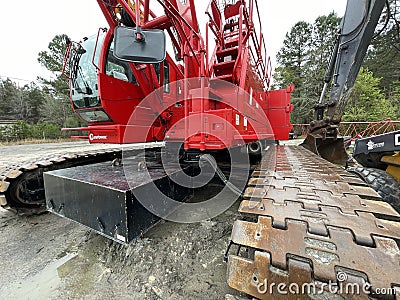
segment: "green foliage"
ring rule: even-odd
[[[349,99],[345,114],[343,118],[344,121],[380,121],[389,118],[394,118],[396,114],[395,108],[385,96],[379,87],[381,79],[374,77],[373,73],[367,69],[361,68],[360,72]]]
[[[29,138],[30,134],[29,129],[29,125],[24,121],[20,121],[14,124],[2,127],[0,127],[0,137],[1,141],[13,141],[25,139]]]
[[[63,63],[65,52],[67,47],[65,42],[68,36],[64,34],[56,35],[49,44],[47,51],[41,51],[38,55],[38,59],[39,63],[52,73],[54,78],[49,80],[38,78],[44,86],[43,90],[46,94],[44,101],[45,104],[41,110],[42,120],[51,123],[57,124],[61,126],[65,126],[67,120],[74,117],[79,124],[78,119],[71,108],[68,81],[62,74]]]
[[[23,118],[21,118],[26,120],[30,123],[37,123],[40,119],[41,117],[39,112],[44,103],[45,97],[44,93],[43,92],[37,85],[33,84],[29,85],[31,86],[25,86],[23,90],[25,95],[25,103],[27,103],[28,111],[27,109],[26,114]]]
[[[279,66],[276,70],[275,85],[281,88],[290,83],[295,83],[296,89],[292,101],[295,106],[292,116],[292,123],[308,123],[314,119],[314,104],[318,101],[323,88],[325,72],[329,62],[340,20],[334,12],[326,16],[319,16],[313,24],[298,22],[286,36],[284,44],[277,57]],[[400,119],[400,43],[397,29],[393,14],[389,15],[390,19],[388,26],[384,27],[389,12],[385,12],[377,29],[382,31],[380,36],[374,40],[373,44],[369,51],[365,64],[366,68],[361,70],[349,100],[343,120],[348,121],[380,121],[388,118]],[[390,4],[394,6],[394,0]],[[392,6],[392,12],[396,10]]]
[[[8,126],[0,127],[0,141],[14,141],[32,138],[39,139],[48,139],[59,138],[66,135],[60,132],[61,127],[82,127],[81,121],[74,114],[70,104],[68,82],[61,74],[64,54],[66,48],[65,41],[66,35],[56,35],[49,44],[48,50],[38,53],[38,61],[47,69],[53,73],[53,79],[48,80],[40,79],[41,84],[37,85],[33,83],[21,87],[9,79],[5,80],[0,80],[0,120],[20,120],[16,123]]]
[[[291,83],[295,83],[295,90],[293,94],[293,102],[295,106],[295,110],[292,114],[292,123],[309,123],[313,118],[313,109],[314,105],[317,101],[322,89],[324,74],[329,61],[331,50],[340,20],[334,12],[326,16],[321,16],[317,18],[313,24],[308,23],[303,21],[296,23],[289,33],[287,33],[283,46],[277,55],[278,67],[275,71],[275,84],[282,88]]]
[[[372,45],[369,50],[365,64],[365,66],[375,74],[375,76],[382,78],[380,83],[380,87],[385,92],[386,96],[390,96],[391,91],[397,87],[393,86],[398,86],[400,78],[400,38],[399,34],[400,18],[399,12],[400,8],[398,1],[390,0],[390,12],[386,8],[383,13],[379,24],[377,30],[380,34],[372,41]]]
[[[12,118],[13,112],[15,106],[14,104],[17,100],[19,96],[18,88],[17,88],[16,84],[9,79],[1,81],[0,82],[0,118],[4,119],[8,119]]]
[[[47,94],[45,98],[43,107],[41,108],[40,113],[42,116],[41,120],[50,123],[57,124],[60,126],[67,126],[66,123],[69,118],[74,118],[78,120],[76,116],[75,117],[71,106],[70,101],[68,97],[61,95],[57,97]]]
[[[312,26],[312,41],[310,48],[309,57],[305,65],[305,71],[307,75],[304,79],[303,85],[306,92],[305,95],[308,99],[313,99],[315,103],[319,99],[324,83],[324,79],[327,67],[328,66],[336,36],[341,19],[334,13],[331,13],[327,16],[321,16],[317,18]]]
[[[400,81],[396,81],[392,83],[391,89],[388,98],[388,99],[391,104],[395,109],[395,118],[396,120],[400,120]]]
[[[11,125],[0,127],[0,142],[10,142],[23,140],[28,139],[44,139],[42,140],[51,139],[56,139],[61,138],[67,136],[61,132],[61,128],[59,125],[47,123],[39,123],[34,125],[30,125],[24,121],[19,121],[16,123]]]
[[[305,98],[297,98],[293,97],[291,100],[293,105],[294,105],[295,109],[291,114],[292,125],[293,124],[308,124],[314,117],[314,111],[313,106],[314,108],[315,101],[310,101],[309,99]]]
[[[398,14],[399,8],[397,1],[389,0],[390,10],[385,9],[376,30],[378,34],[371,44],[364,64],[365,68],[359,75],[359,76],[350,99],[353,103],[347,112],[346,119],[353,119],[369,121],[378,121],[389,118],[399,120],[400,116],[400,46],[399,27],[400,15]],[[359,104],[358,108],[354,107],[354,103]]]
[[[57,75],[61,75],[63,64],[64,57],[67,46],[66,45],[66,40],[68,36],[64,34],[56,35],[49,44],[47,51],[41,51],[38,55],[38,62],[48,70],[52,72],[53,74]]]
[[[30,134],[31,138],[38,139],[55,139],[60,138],[66,136],[61,132],[61,128],[59,125],[48,123],[38,123],[30,128]]]
[[[19,87],[13,82],[8,79],[0,82],[0,119],[5,119],[24,120],[32,124],[38,122],[40,118],[39,110],[41,109],[44,101],[44,93],[38,86],[32,83],[21,88]]]
[[[309,57],[312,29],[311,25],[306,22],[297,22],[288,34],[287,32],[284,42],[284,45],[277,55],[277,60],[280,66],[276,70],[275,80],[281,87],[286,86],[291,83],[294,83],[296,87],[294,94],[295,97],[301,97],[303,93],[303,85],[306,74],[305,65]]]

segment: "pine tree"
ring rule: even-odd
[[[14,82],[9,79],[5,79],[7,80],[2,80],[0,83],[0,118],[3,119],[18,119],[18,118],[15,114],[15,108],[17,107],[17,103],[19,98],[19,91],[17,86]]]
[[[309,59],[305,67],[307,71],[307,76],[304,84],[306,91],[307,97],[314,100],[314,104],[319,99],[324,83],[323,81],[333,48],[341,19],[333,12],[326,16],[319,16],[315,21],[312,27],[312,42],[310,46],[310,54]]]
[[[41,110],[45,121],[64,126],[69,118],[77,118],[73,112],[70,103],[70,99],[68,81],[66,77],[62,73],[65,52],[67,47],[66,40],[70,38],[65,34],[61,34],[55,36],[49,44],[47,51],[41,51],[38,55],[38,62],[53,74],[54,78],[49,80],[42,78],[38,78],[44,86],[44,91],[49,95],[44,99],[45,109]]]
[[[385,9],[383,13],[377,29],[377,33],[375,38],[373,41],[368,53],[366,61],[364,65],[375,74],[375,76],[382,78],[380,86],[385,92],[386,96],[390,96],[393,90],[396,90],[400,80],[400,2],[392,0],[390,1],[390,9]]]
[[[283,87],[290,83],[295,83],[295,91],[293,95],[292,101],[295,106],[295,110],[292,114],[292,123],[308,123],[313,119],[314,113],[313,107],[317,101],[322,90],[324,76],[331,54],[340,20],[334,12],[326,16],[321,16],[316,19],[313,25],[306,22],[298,22],[286,36],[283,46],[277,55],[277,59],[279,66],[275,72],[275,81],[278,86]]]
[[[279,66],[276,70],[275,80],[278,85],[282,87],[292,83],[295,85],[296,89],[293,96],[298,98],[304,95],[304,81],[307,74],[305,68],[305,66],[309,58],[310,47],[312,31],[312,28],[310,24],[302,21],[295,24],[289,33],[287,33],[284,41],[284,45],[278,53],[277,55],[277,59]]]

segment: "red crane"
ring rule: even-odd
[[[77,114],[88,123],[88,127],[78,129],[87,132],[90,143],[114,143],[119,144],[154,141],[184,142],[184,149],[218,150],[256,142],[260,140],[272,140],[287,139],[291,129],[290,113],[293,108],[289,101],[293,87],[278,91],[268,91],[271,79],[271,61],[267,54],[257,0],[241,1],[211,1],[207,9],[208,20],[205,38],[201,35],[194,1],[152,0],[164,9],[164,15],[158,16],[150,9],[152,5],[149,0],[132,1],[98,0],[99,5],[109,25],[110,29],[100,29],[97,35],[87,39],[80,44],[70,43],[66,58],[69,69],[72,105]],[[175,55],[164,54],[164,31],[168,34]]]

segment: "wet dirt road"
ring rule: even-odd
[[[48,213],[37,215],[20,215],[0,209],[0,299],[223,299],[226,293],[238,295],[236,291],[229,288],[226,283],[226,266],[222,259],[228,243],[233,222],[238,217],[236,204],[214,220],[193,224],[180,224],[168,222],[161,222],[141,238],[127,246],[120,245],[96,234],[77,224]],[[67,151],[71,152],[90,147],[85,143],[65,143],[59,144],[0,147],[1,156],[0,164],[30,159],[41,155]],[[200,200],[207,197],[208,193],[212,193],[212,187],[198,192],[195,196]]]

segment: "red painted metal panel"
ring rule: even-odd
[[[291,103],[291,94],[293,91],[293,87],[288,87],[287,89],[283,90],[270,91],[265,94],[266,101],[265,104],[265,111],[274,131],[276,141],[277,140],[289,140],[289,134],[293,127],[290,122],[290,113],[293,111],[294,107]]]

